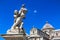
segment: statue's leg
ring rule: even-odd
[[[22,19],[20,18],[22,17],[18,17],[15,23],[13,24],[12,29],[21,22]]]
[[[20,30],[23,26],[23,22],[21,22],[20,26]]]

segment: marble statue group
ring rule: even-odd
[[[18,31],[22,31],[19,29],[22,29],[23,24],[23,20],[25,17],[25,15],[27,11],[27,8],[26,10],[24,3],[19,11],[15,10],[14,13],[14,22],[10,30],[7,31],[8,34],[12,33],[13,35],[15,32],[18,33]],[[16,28],[18,29],[20,30],[16,30]]]

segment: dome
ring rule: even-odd
[[[31,30],[37,30],[37,28],[35,28],[34,24]]]
[[[54,27],[52,25],[47,22],[49,21],[46,21],[46,23],[43,27],[42,29],[54,29]]]

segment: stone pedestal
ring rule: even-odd
[[[20,30],[19,33],[15,34],[16,33],[12,33],[13,29],[10,33],[6,34],[2,34],[1,36],[6,40],[27,40],[27,38],[25,32],[23,28],[20,28],[22,29],[18,29]],[[15,30],[15,29],[14,28],[14,30]]]
[[[27,40],[26,35],[24,34],[2,34],[1,36],[6,40]]]
[[[20,29],[19,27],[19,29],[17,28],[18,29],[8,30],[7,34],[2,34],[1,36],[6,40],[27,40],[27,38],[25,32],[23,28]]]

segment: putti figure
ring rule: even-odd
[[[19,31],[18,33],[20,32],[21,29],[22,29],[22,26],[23,26],[23,20],[25,18],[25,15],[27,11],[27,9],[26,9],[24,4],[22,6],[21,9],[18,11],[17,10],[14,11],[14,24],[12,25],[11,30],[8,30],[7,33],[12,32],[15,33],[16,31]],[[17,28],[18,30],[14,30],[15,29]],[[13,30],[13,31],[12,31]]]

